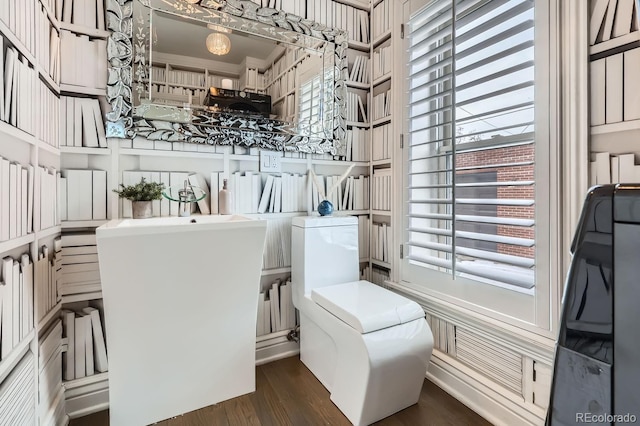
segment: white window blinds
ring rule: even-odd
[[[407,212],[408,240],[408,257],[411,263],[450,274],[508,287],[531,289],[534,285],[535,246],[534,193],[534,2],[530,0],[434,0],[419,14],[410,20],[408,28],[409,69],[408,73],[409,121]]]

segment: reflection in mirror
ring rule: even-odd
[[[301,48],[225,27],[155,10],[151,14],[151,68],[149,83],[145,95],[152,103],[251,115],[295,123],[300,131],[322,123],[321,104],[312,100],[322,100],[319,83],[324,64],[321,52]]]
[[[113,109],[108,130],[112,137],[144,137],[148,139],[213,144],[238,144],[270,149],[344,155],[345,108],[346,35],[341,31],[328,28],[320,24],[272,9],[260,7],[248,0],[208,1],[192,4],[183,0],[125,0],[108,6],[112,17],[108,25],[111,30],[109,57],[111,66],[108,97]]]

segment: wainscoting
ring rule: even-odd
[[[350,425],[348,421],[332,403],[328,392],[300,361],[298,357],[291,357],[256,367],[257,392],[236,398],[158,423],[159,426],[252,425]],[[489,426],[490,424],[472,411],[429,381],[425,380],[419,403],[381,421],[376,425],[397,426],[432,425],[436,426],[451,425],[460,425]],[[71,420],[70,426],[108,426],[109,420],[108,411],[102,411],[91,415]]]

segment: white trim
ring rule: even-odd
[[[484,378],[473,370],[446,356],[440,357],[434,352],[426,376],[430,380],[449,394],[494,425],[540,425],[544,423],[545,410],[524,402],[523,398],[497,386],[492,382]]]
[[[487,339],[508,347],[523,355],[553,366],[555,345],[555,336],[547,332],[540,333],[540,328],[524,329],[467,309],[455,304],[431,298],[400,283],[388,281],[384,283],[392,289],[416,301],[428,312],[457,326],[461,326],[482,335]]]

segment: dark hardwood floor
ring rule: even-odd
[[[315,377],[300,361],[298,357],[292,357],[256,367],[256,392],[242,396],[180,416],[157,423],[160,426],[217,426],[254,425],[271,426],[290,425],[294,426],[319,425],[337,426],[350,424],[346,418],[330,400],[329,393]],[[423,425],[446,426],[479,426],[491,424],[429,381],[425,380],[419,402],[415,405],[384,419],[376,424],[382,426],[416,426]],[[70,426],[109,426],[108,410],[70,421]]]

